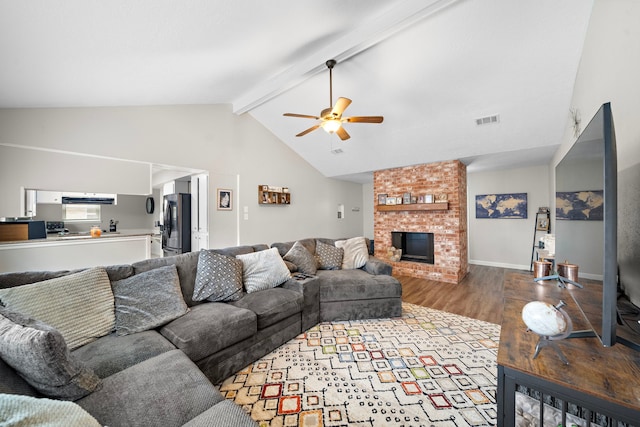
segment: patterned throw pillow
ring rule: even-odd
[[[113,282],[112,286],[115,297],[116,333],[121,336],[153,329],[163,325],[183,315],[189,310],[183,298],[176,266],[172,264],[137,274],[128,278]]]
[[[27,382],[44,395],[65,400],[76,400],[92,392],[98,388],[101,382],[92,370],[85,366],[71,355],[62,334],[52,327],[40,321],[6,308],[0,307],[0,356],[5,362],[19,373]]]
[[[242,261],[232,257],[220,254],[210,250],[201,250],[199,254],[194,291],[192,299],[195,301],[209,300],[207,301],[236,301],[242,297]]]
[[[243,262],[243,282],[247,293],[250,293],[275,287],[287,281],[291,276],[289,270],[278,252],[277,247],[265,250],[235,256]]]
[[[283,259],[296,265],[299,272],[311,275],[315,275],[317,270],[317,262],[314,256],[310,253],[308,249],[299,242],[297,240],[290,250],[284,255]]]
[[[113,331],[115,322],[114,309],[114,297],[108,275],[104,268],[98,267],[41,282],[0,290],[0,298],[8,308],[33,317],[55,328],[62,334],[70,349],[73,350]]]
[[[343,248],[338,248],[332,245],[324,243],[318,240],[316,242],[316,254],[315,254],[317,261],[318,269],[331,270],[341,269],[344,252]]]
[[[336,247],[343,248],[344,250],[344,254],[342,262],[342,269],[355,269],[363,267],[369,259],[368,251],[365,239],[364,237],[355,237],[347,240],[340,240],[335,242]]]

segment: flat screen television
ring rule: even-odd
[[[589,292],[569,286],[571,294],[583,313],[586,319],[604,346],[613,346],[616,342],[617,302],[617,160],[615,131],[610,103],[604,103],[557,166],[555,172],[556,200],[556,220],[555,224],[556,244],[556,263],[568,262],[578,266],[580,277],[593,281],[591,288],[596,287],[596,292]]]

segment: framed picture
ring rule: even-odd
[[[386,205],[387,199],[387,194],[378,194],[378,205]]]
[[[476,218],[490,218],[513,219],[527,219],[527,193],[508,193],[506,194],[492,194],[476,195]]]
[[[387,197],[386,200],[386,205],[395,205],[396,203],[396,198],[394,197]]]
[[[542,217],[537,219],[536,230],[543,231],[547,231],[549,228],[549,222],[547,218],[548,217]]]
[[[556,219],[561,220],[575,220],[602,221],[604,212],[604,195],[603,190],[585,190],[587,191],[556,192]]]
[[[403,194],[403,203],[406,204],[410,204],[411,202],[411,194],[407,192]]]
[[[448,201],[448,196],[446,193],[442,193],[435,196],[435,202],[444,202]]]
[[[399,205],[403,204],[403,198],[401,197],[396,197],[396,204]]]
[[[418,196],[418,203],[424,203],[424,197],[425,196],[422,195]]]
[[[411,199],[411,204],[416,204],[417,202],[417,198],[416,196],[412,196]]]
[[[218,188],[217,191],[217,210],[232,210],[232,190],[228,189],[222,189]]]
[[[434,202],[432,194],[428,194],[424,195],[424,203],[432,203]]]

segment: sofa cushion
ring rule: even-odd
[[[7,289],[0,290],[0,299],[7,307],[33,317],[57,329],[62,334],[70,349],[77,348],[113,331],[115,321],[114,310],[114,298],[108,276],[104,268],[98,267],[72,274],[40,282]]]
[[[201,250],[199,254],[194,292],[192,299],[196,301],[208,300],[213,302],[220,301],[235,301],[241,298],[243,293],[242,270],[243,264],[239,259],[208,250]]]
[[[243,262],[243,282],[247,293],[255,292],[277,286],[283,283],[291,277],[289,270],[275,247],[267,250],[235,256]]]
[[[325,271],[318,271],[320,301],[322,302],[387,298],[400,298],[402,294],[402,288],[398,280],[391,276],[383,275],[372,275],[360,269],[353,270]]]
[[[348,239],[336,241],[334,246],[345,249],[342,262],[342,269],[357,269],[363,267],[366,263],[369,257],[368,250],[364,237],[356,237]]]
[[[259,292],[248,294],[238,301],[231,303],[232,305],[250,310],[257,315],[257,326],[259,331],[277,322],[301,311],[303,304],[303,294],[295,291],[278,287],[264,290]]]
[[[76,273],[87,269],[77,269],[79,270],[39,271],[13,272],[7,273],[0,273],[0,289],[12,287],[39,282]],[[133,275],[133,267],[127,263],[120,265],[113,265],[104,267],[109,277],[110,281],[120,280]]]
[[[342,248],[338,248],[333,245],[325,243],[319,240],[316,243],[316,250],[315,255],[317,259],[318,269],[325,270],[333,270],[341,268],[344,251]]]
[[[317,269],[317,261],[311,252],[301,243],[297,241],[283,257],[284,260],[291,262],[297,266],[297,271],[305,274],[314,275]]]
[[[67,426],[100,427],[100,423],[76,403],[71,402],[17,395],[0,395],[0,418],[3,422],[2,426]]]
[[[112,284],[115,297],[116,329],[117,335],[125,335],[152,329],[163,325],[181,316],[187,312],[188,308],[182,296],[176,265],[170,265],[135,275],[123,280],[117,281]]]
[[[67,400],[75,400],[97,389],[100,384],[100,379],[87,367],[70,354],[63,336],[54,328],[42,322],[6,308],[0,307],[0,356],[7,364],[15,369],[27,382],[41,393],[47,396]]]
[[[229,303],[208,302],[191,308],[190,312],[166,325],[160,329],[160,333],[175,346],[183,351],[192,360],[197,361],[251,336],[257,332],[257,325],[256,314],[249,310],[233,306]]]
[[[109,426],[146,427],[152,426],[175,427],[181,426],[224,399],[200,370],[179,350],[173,350],[156,356],[115,374],[103,380],[103,388],[81,399],[77,403],[96,418],[103,425]]]
[[[166,257],[149,259],[133,263],[134,273],[138,274],[165,266],[175,265],[178,273],[180,286],[181,287],[184,300],[189,307],[201,303],[192,300],[195,283],[195,279],[197,271],[198,252],[190,252],[188,253]]]
[[[105,378],[159,354],[176,349],[175,347],[157,331],[151,330],[123,336],[119,336],[114,333],[106,336],[73,351],[72,355],[89,367],[101,378]]]

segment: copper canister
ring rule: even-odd
[[[537,278],[548,276],[551,274],[552,263],[548,261],[534,261],[533,263],[534,277]]]
[[[578,280],[578,265],[569,263],[566,261],[563,263],[558,264],[558,275],[565,278],[575,282],[579,281]]]

